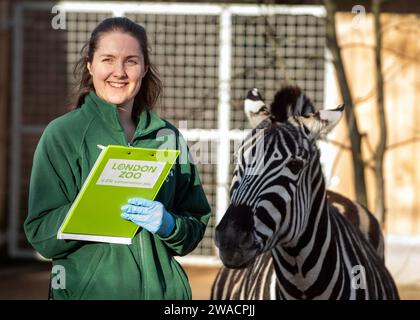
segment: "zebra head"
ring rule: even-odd
[[[320,137],[328,133],[338,122],[342,115],[344,107],[342,106],[334,110],[324,110],[308,114],[304,116],[292,116],[283,122],[276,121],[274,117],[270,117],[261,122],[245,139],[238,150],[237,157],[238,162],[235,169],[230,192],[231,202],[225,214],[215,230],[215,240],[221,260],[227,267],[234,268],[246,267],[258,255],[269,250],[278,245],[287,246],[293,246],[308,225],[309,217],[313,203],[321,200],[316,198],[320,189],[325,193],[325,188],[319,158],[319,152],[315,142]]]

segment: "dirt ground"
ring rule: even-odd
[[[217,273],[217,269],[213,268],[201,267],[184,267],[189,277],[193,294],[193,299],[198,300],[204,300],[209,299],[210,294],[211,286],[215,277]],[[399,291],[401,299],[406,300],[420,300],[420,284],[418,285],[404,285],[398,286]]]
[[[9,299],[9,300],[20,299],[32,299],[36,300],[41,299],[47,299],[48,284],[49,278],[49,264],[41,262],[12,262],[14,263],[0,264],[0,300]],[[188,275],[192,289],[193,295],[193,299],[198,300],[205,300],[209,299],[211,286],[217,272],[217,268],[207,267],[198,267],[184,266]],[[399,286],[401,299],[420,300],[420,286]]]

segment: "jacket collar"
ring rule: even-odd
[[[85,104],[89,110],[93,110],[103,121],[113,129],[122,132],[123,130],[119,117],[117,107],[115,104],[109,103],[98,97],[94,91],[90,91],[88,95],[85,98],[84,106]],[[158,115],[151,111],[145,110],[140,114],[140,118],[133,139],[137,137],[144,136],[154,131],[164,128],[166,124]]]

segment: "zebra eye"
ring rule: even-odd
[[[303,168],[304,163],[302,160],[296,159],[292,159],[287,163],[286,167],[295,175]]]

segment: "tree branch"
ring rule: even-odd
[[[392,149],[394,149],[402,146],[405,145],[417,142],[418,141],[420,141],[420,137],[415,137],[402,141],[392,144],[388,145],[387,148],[388,151]]]
[[[267,15],[263,13],[262,17],[263,17],[266,28],[265,29],[265,34],[271,43],[271,45],[273,49],[273,54],[275,61],[275,65],[280,71],[283,74],[284,78],[285,85],[286,85],[290,82],[290,78],[282,55],[279,49],[281,47],[280,44],[277,39],[277,35],[274,28],[269,21]]]
[[[326,138],[328,139],[325,139],[326,142],[339,147],[339,148],[344,150],[351,151],[351,146],[346,145],[340,142],[333,140]]]
[[[327,12],[326,23],[326,31],[327,45],[332,54],[338,82],[345,105],[345,116],[349,132],[349,136],[351,143],[352,160],[354,172],[354,177],[353,175],[356,198],[358,202],[368,207],[365,177],[364,172],[364,166],[361,149],[361,136],[357,125],[357,121],[354,112],[354,105],[349,87],[339,46],[337,40],[335,20],[336,6],[334,0],[324,0],[324,4]]]
[[[380,130],[378,143],[374,153],[374,157],[376,189],[375,201],[376,207],[376,214],[382,226],[384,226],[386,219],[385,194],[385,183],[383,171],[387,140],[387,127],[385,111],[384,88],[384,81],[382,73],[382,58],[381,56],[382,42],[381,23],[380,18],[381,4],[382,0],[372,0],[372,10],[374,17],[374,33],[376,46],[375,50],[376,90],[377,114],[379,121],[379,126]]]

